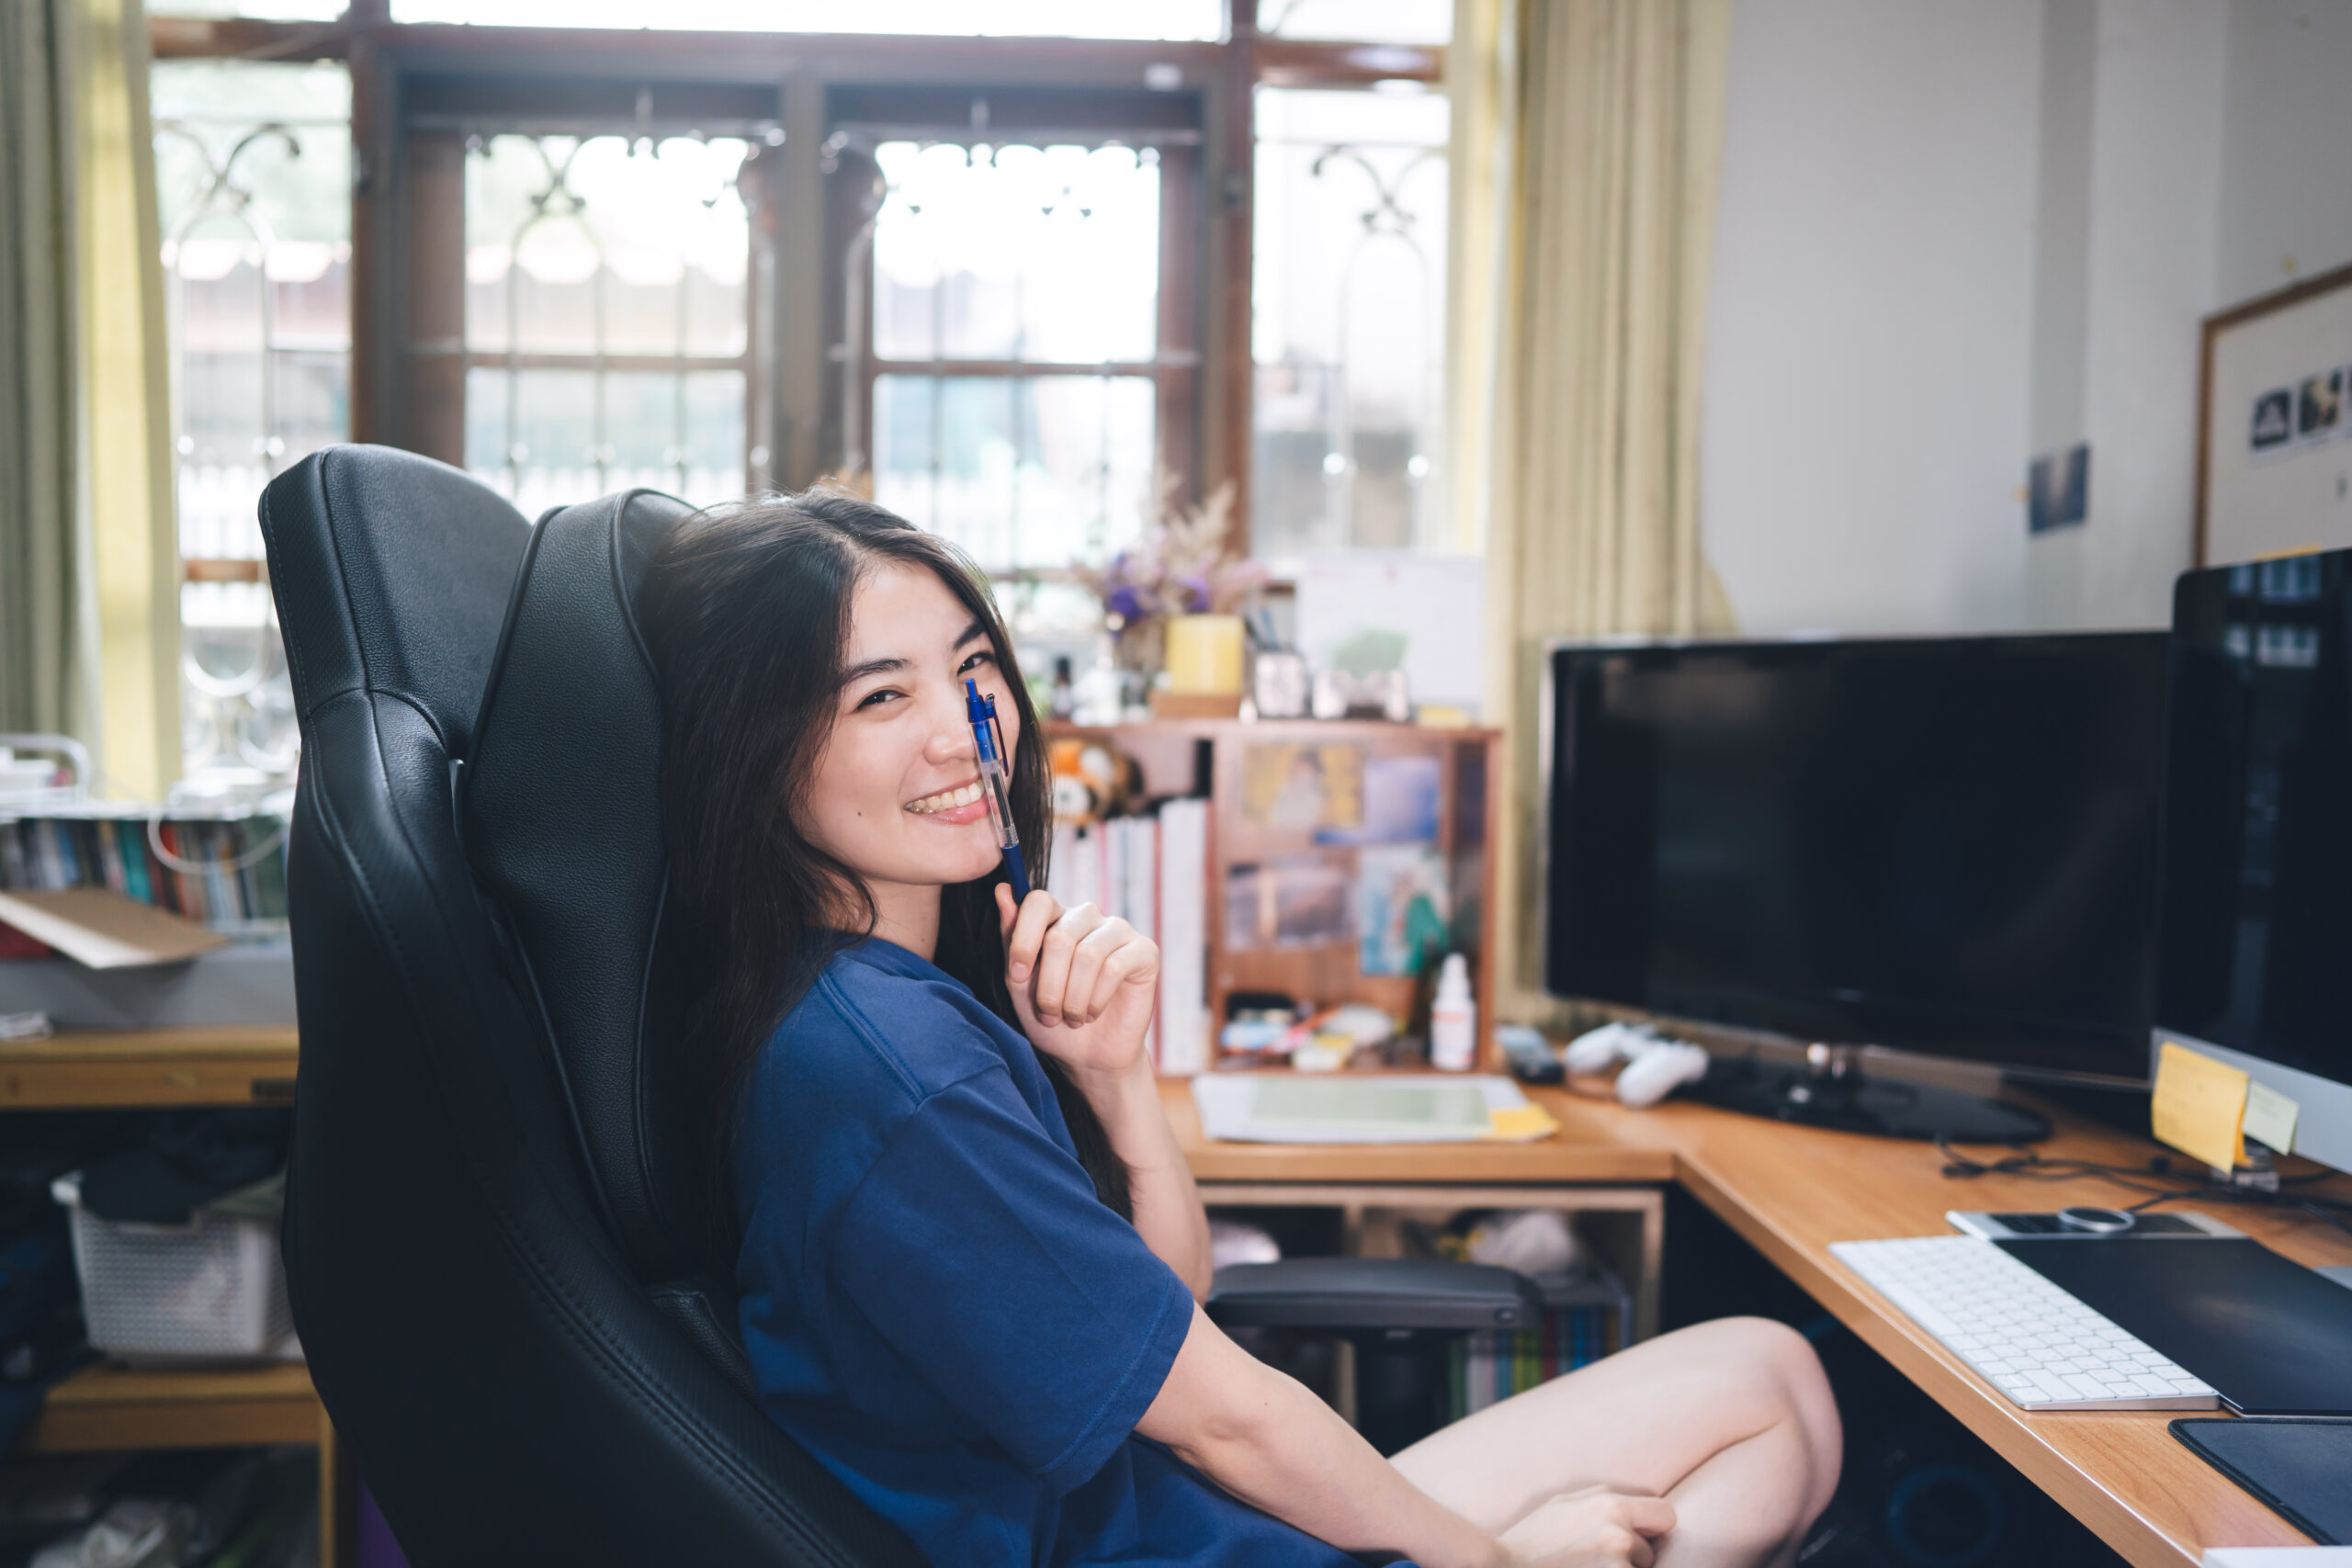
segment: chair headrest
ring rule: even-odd
[[[561,1071],[587,1162],[615,1235],[642,1280],[667,1278],[689,1258],[681,1217],[690,1178],[666,1038],[678,1009],[665,998],[666,964],[656,964],[667,878],[658,787],[662,722],[653,667],[634,611],[645,568],[663,532],[690,509],[672,497],[634,491],[552,513],[539,523],[519,573],[461,784],[460,823],[479,884],[502,911]]]
[[[465,754],[496,643],[508,588],[530,533],[527,523],[509,502],[462,471],[411,452],[351,444],[312,453],[271,483],[261,502],[274,592],[307,728],[311,712],[340,694],[361,688],[402,698],[425,716],[452,756]],[[323,542],[324,548],[281,549],[280,536]]]

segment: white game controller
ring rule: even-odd
[[[1615,1080],[1615,1094],[1622,1103],[1632,1108],[1646,1108],[1663,1100],[1676,1089],[1704,1077],[1710,1057],[1701,1046],[1666,1038],[1646,1025],[1611,1022],[1579,1036],[1564,1047],[1563,1063],[1571,1074],[1597,1074],[1618,1061],[1625,1064]]]

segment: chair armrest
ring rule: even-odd
[[[1299,1258],[1262,1264],[1231,1264],[1216,1272],[1204,1311],[1220,1326],[1294,1327],[1335,1332],[1513,1330],[1541,1322],[1542,1296],[1532,1281],[1510,1269],[1442,1260],[1362,1258]]]

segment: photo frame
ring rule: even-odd
[[[2225,564],[2312,549],[2352,547],[2352,268],[2349,265],[2216,313],[2202,322],[2194,564]]]

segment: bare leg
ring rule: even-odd
[[[1465,1418],[1396,1455],[1396,1466],[1421,1489],[1489,1530],[1500,1532],[1550,1496],[1594,1484],[1668,1498],[1677,1506],[1679,1527],[1658,1543],[1659,1568],[1784,1562],[1834,1491],[1841,1458],[1841,1438],[1834,1403],[1812,1348],[1791,1329],[1759,1319],[1727,1319],[1666,1335]]]

